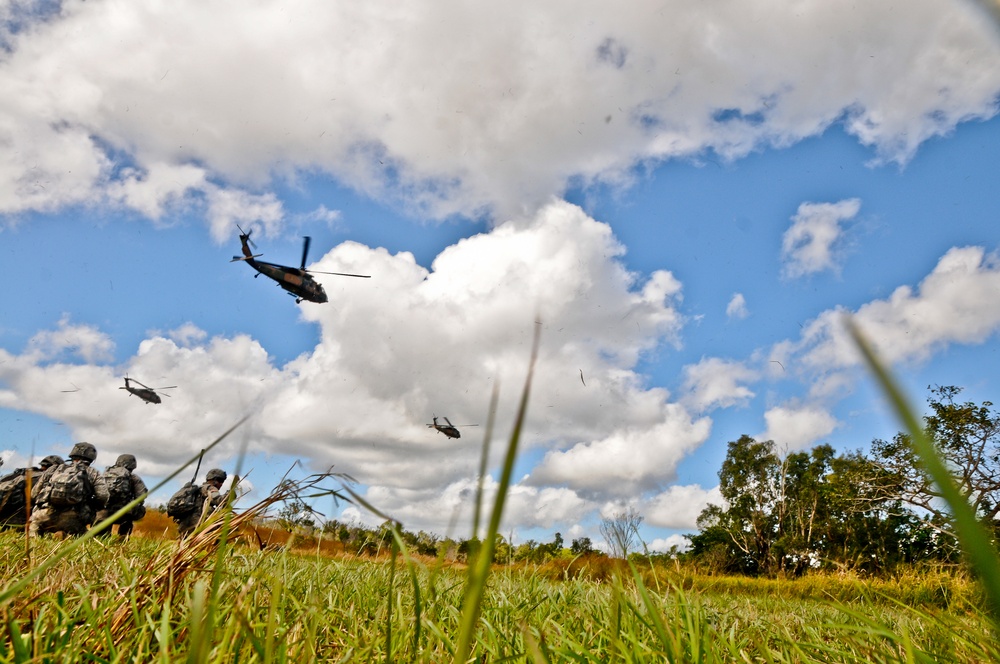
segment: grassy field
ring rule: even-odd
[[[94,538],[101,527],[73,540],[26,539],[21,531],[0,532],[0,565],[5,583],[0,595],[4,634],[0,639],[0,661],[33,662],[677,662],[874,663],[891,662],[1000,662],[1000,558],[990,535],[961,496],[922,427],[875,358],[869,363],[906,425],[916,451],[950,507],[971,572],[915,570],[894,578],[875,580],[825,575],[789,580],[705,577],[676,566],[634,568],[621,561],[576,559],[533,568],[494,567],[489,564],[511,478],[530,390],[530,368],[485,528],[479,528],[481,493],[476,495],[472,533],[485,531],[480,558],[463,567],[415,557],[403,547],[400,533],[393,531],[395,545],[374,558],[347,557],[330,541],[295,549],[285,535],[254,528],[267,509],[315,484],[279,486],[269,498],[238,513],[223,509],[183,542],[175,540],[173,525],[152,511],[129,540]],[[483,476],[497,394],[493,394],[481,468]],[[346,485],[350,499],[386,519]]]
[[[376,559],[345,557],[319,547],[266,549],[242,542],[220,544],[223,522],[182,544],[167,538],[170,528],[152,512],[150,521],[131,540],[33,541],[28,557],[22,532],[0,533],[0,561],[8,584],[59,555],[60,559],[5,603],[2,661],[212,662],[273,661],[453,662],[471,569],[387,553]],[[998,652],[977,586],[962,575],[922,574],[875,582],[826,575],[786,581],[702,577],[675,569],[632,569],[624,564],[600,571],[603,578],[552,566],[495,569],[487,584],[468,661],[595,662],[998,662]]]

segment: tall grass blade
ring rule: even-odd
[[[504,505],[511,482],[520,436],[526,415],[534,369],[537,357],[540,338],[540,325],[536,324],[528,370],[512,433],[509,442],[486,535],[480,551],[469,572],[468,582],[460,621],[458,638],[454,655],[454,662],[458,663],[465,662],[470,653],[479,618],[500,525]]]
[[[879,359],[863,334],[849,318],[846,325],[855,342],[910,436],[911,445],[933,481],[938,487],[955,521],[955,527],[965,554],[982,581],[990,608],[990,616],[995,630],[1000,634],[1000,558],[992,543],[990,536],[965,498],[938,453],[934,441],[929,438],[924,427],[888,370]]]
[[[477,482],[477,488],[474,508],[472,537],[476,538],[479,534],[479,530],[484,479],[487,471],[489,452],[499,396],[499,380],[495,380],[493,388],[490,403],[488,417],[485,430]]]

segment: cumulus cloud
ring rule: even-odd
[[[742,293],[735,293],[726,307],[726,315],[731,319],[736,319],[741,320],[746,318],[749,314],[746,304],[745,298]]]
[[[248,413],[252,418],[204,461],[210,465],[230,463],[242,453],[302,458],[312,470],[349,473],[408,521],[421,511],[447,518],[467,497],[479,465],[481,429],[464,429],[462,439],[449,439],[425,426],[435,414],[459,423],[485,423],[491,391],[499,382],[498,437],[505,438],[517,406],[535,328],[541,326],[542,341],[522,445],[546,460],[512,491],[508,509],[520,522],[542,526],[582,516],[597,497],[659,488],[671,481],[680,460],[708,437],[709,421],[694,418],[661,388],[649,388],[635,369],[644,353],[676,346],[685,320],[676,309],[683,287],[669,272],[659,271],[642,280],[622,267],[623,248],[607,227],[566,202],[553,202],[531,217],[511,221],[445,249],[427,270],[410,256],[345,241],[312,265],[322,271],[377,273],[379,278],[361,281],[320,274],[332,304],[302,303],[300,315],[319,329],[316,346],[278,367],[257,340],[245,336],[210,336],[191,323],[146,339],[121,367],[98,355],[102,333],[89,328],[88,358],[55,356],[83,333],[66,334],[69,324],[45,334],[21,356],[0,350],[0,406],[39,413],[70,426],[75,436],[96,443],[104,459],[126,451],[138,455],[150,474],[166,473]],[[177,385],[164,406],[148,405],[118,389],[126,373],[150,386]],[[70,381],[82,389],[70,394],[58,393]],[[496,444],[490,467],[498,463],[503,450]]]
[[[568,449],[548,452],[530,476],[534,482],[562,484],[581,491],[608,495],[631,496],[666,484],[674,479],[677,465],[684,457],[707,439],[711,423],[706,419],[694,420],[684,408],[676,404],[663,403],[659,405],[662,412],[662,421],[640,428],[630,426],[603,438],[575,444]]]
[[[86,362],[98,362],[112,358],[114,343],[108,335],[99,331],[96,327],[88,325],[72,325],[68,315],[63,315],[58,324],[58,329],[38,332],[29,340],[26,355],[38,361],[52,360],[65,354],[74,355]]]
[[[837,270],[839,266],[839,252],[844,231],[842,223],[855,217],[860,209],[860,200],[855,198],[833,203],[804,203],[800,205],[791,226],[785,233],[782,240],[783,273],[790,278],[800,277],[827,270]]]
[[[960,120],[993,116],[1000,75],[995,63],[1000,50],[989,24],[967,4],[912,0],[903,14],[888,0],[862,3],[850,8],[809,0],[792,8],[741,2],[700,5],[673,0],[662,6],[614,6],[598,2],[519,2],[474,9],[456,0],[335,4],[311,0],[291,11],[278,0],[259,1],[235,14],[230,6],[184,0],[169,4],[70,1],[41,18],[10,4],[0,37],[7,50],[0,66],[0,85],[7,93],[0,105],[0,213],[53,210],[68,205],[121,204],[154,218],[179,205],[204,205],[215,188],[234,188],[267,224],[271,210],[266,191],[275,181],[320,172],[377,198],[396,200],[414,212],[435,217],[493,212],[498,219],[540,206],[571,182],[627,184],[636,163],[714,153],[733,160],[765,145],[786,146],[839,122],[882,160],[906,162],[925,139],[950,132]],[[209,216],[216,238],[233,218],[229,207],[216,200]]]
[[[696,529],[697,518],[709,504],[724,505],[724,501],[718,487],[706,490],[697,485],[676,485],[648,499],[640,510],[649,525],[671,528],[692,530]]]
[[[648,543],[647,546],[650,552],[664,553],[668,552],[675,547],[677,551],[682,552],[686,551],[690,548],[691,542],[683,535],[676,534],[663,538],[657,538]]]
[[[934,353],[954,343],[971,344],[982,343],[1000,329],[1000,300],[995,296],[1000,290],[1000,262],[995,254],[989,254],[980,246],[951,248],[916,288],[900,285],[888,299],[871,301],[852,312],[842,308],[828,309],[807,325],[799,341],[778,343],[772,350],[773,360],[785,359],[785,367],[790,362],[813,374],[827,377],[816,385],[818,391],[830,391],[830,385],[842,385],[838,372],[858,365],[861,360],[843,324],[845,315],[849,314],[883,359],[891,363],[924,361]]]
[[[696,412],[702,412],[713,408],[728,407],[745,403],[755,395],[745,384],[755,381],[758,377],[758,373],[748,367],[744,363],[718,358],[705,358],[697,364],[684,367],[684,378],[682,402]]]
[[[815,405],[789,405],[773,407],[765,412],[766,431],[756,437],[760,440],[772,440],[778,449],[786,453],[805,449],[832,433],[839,425],[839,421],[822,407]]]

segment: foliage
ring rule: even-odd
[[[995,524],[1000,513],[1000,414],[991,409],[992,403],[955,403],[962,388],[951,386],[929,388],[928,404],[932,413],[924,417],[924,431],[955,478],[961,495],[972,507],[978,517],[986,524]],[[933,482],[925,465],[920,462],[909,433],[900,432],[891,441],[875,440],[872,444],[872,460],[877,471],[877,487],[881,495],[912,507],[929,516],[926,520],[927,525],[948,538],[943,547],[954,542],[955,534],[949,509],[938,486]]]
[[[311,508],[304,502],[300,499],[295,499],[290,501],[279,510],[277,521],[282,528],[290,532],[300,529],[312,529],[315,525],[315,519],[311,516],[312,512]]]

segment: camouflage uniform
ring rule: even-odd
[[[1,479],[0,483],[11,482],[14,486],[10,489],[23,494],[29,486],[33,487],[39,480],[44,471],[54,465],[59,465],[64,463],[63,459],[55,454],[46,457],[39,463],[39,467],[22,468]],[[25,497],[16,497],[10,495],[0,498],[0,528],[14,528],[23,529],[28,520],[30,511],[27,507]]]
[[[46,504],[47,486],[52,476],[59,466],[53,466],[46,470],[32,490],[32,501],[35,506],[30,519],[30,535],[40,535],[48,533],[62,533],[68,535],[82,535],[92,523],[97,510],[103,508],[109,496],[107,488],[103,478],[97,470],[90,467],[91,462],[96,459],[97,453],[93,445],[86,443],[77,443],[72,449],[70,455],[70,463],[84,465],[91,490],[90,494],[81,504],[66,508],[60,508]]]
[[[177,519],[179,537],[183,538],[193,531],[201,521],[214,511],[220,508],[225,501],[225,497],[220,491],[222,484],[228,475],[222,469],[211,469],[206,475],[206,481],[201,485],[200,490],[202,498],[202,507],[185,517]]]
[[[147,487],[139,476],[133,472],[137,466],[135,457],[130,454],[124,454],[119,456],[114,465],[122,467],[129,471],[130,491],[130,498],[124,502],[111,502],[115,497],[110,498],[106,507],[98,511],[95,518],[95,523],[99,523],[112,515],[133,500],[147,492]],[[117,523],[119,536],[126,537],[132,533],[134,521],[139,520],[145,515],[144,500],[99,534],[99,536],[109,536]]]

